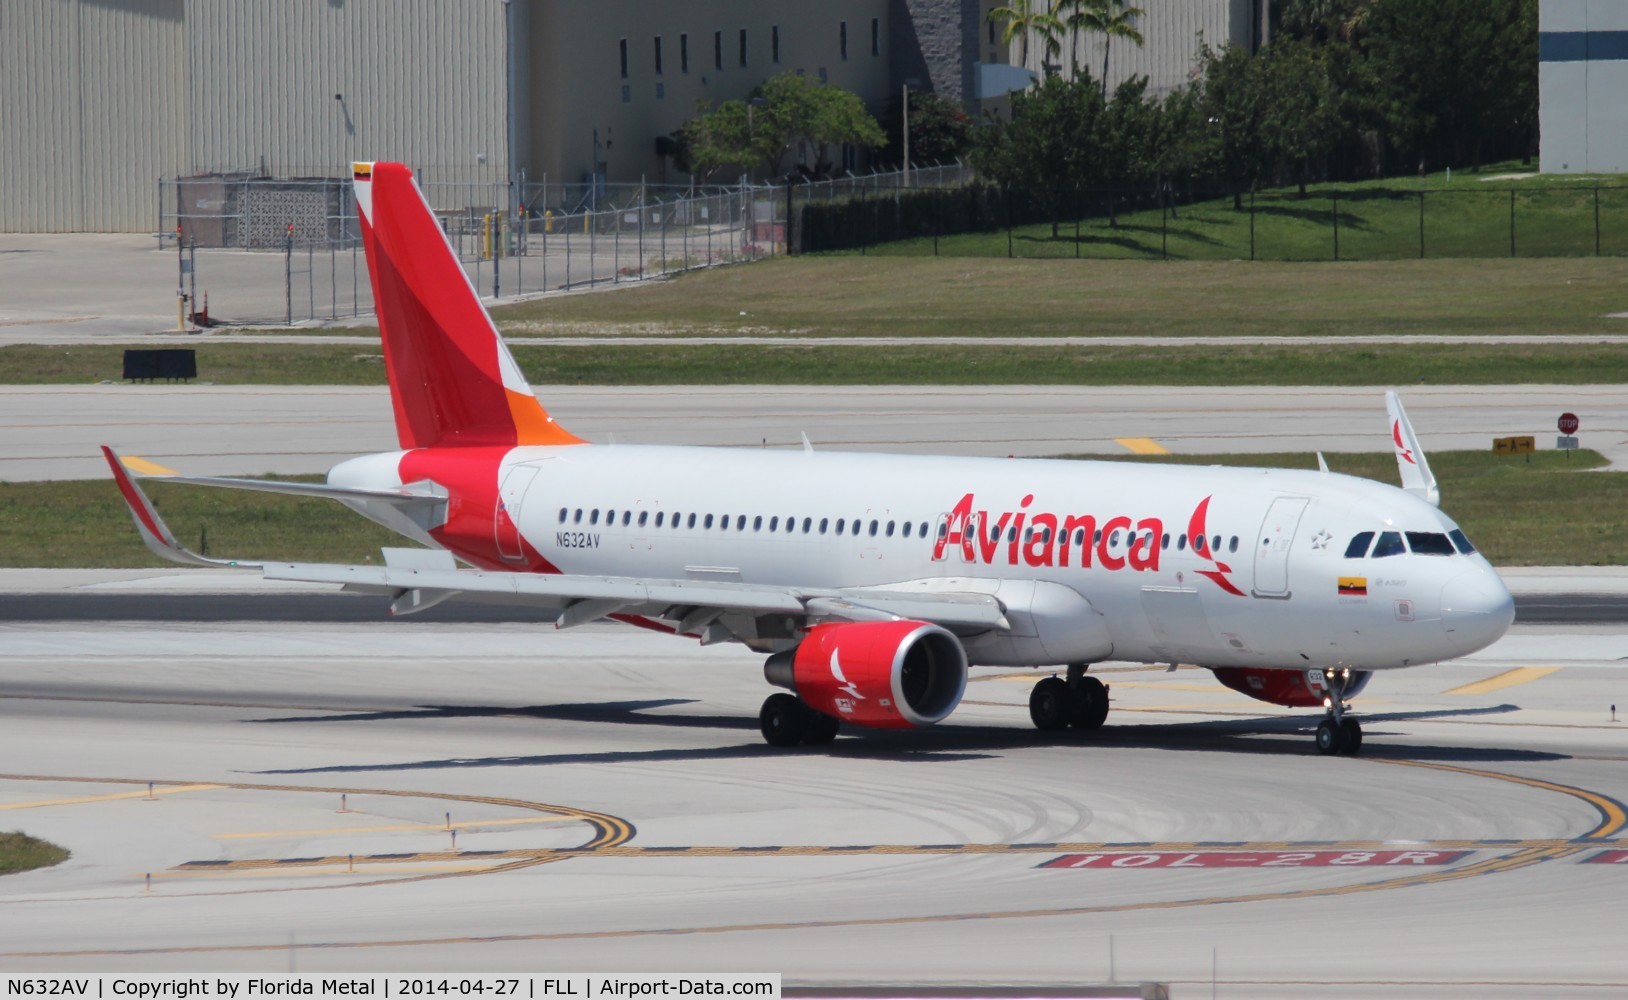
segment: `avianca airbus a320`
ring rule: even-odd
[[[1321,753],[1357,753],[1362,733],[1347,704],[1374,672],[1423,665],[1474,652],[1496,641],[1513,621],[1513,600],[1495,571],[1437,505],[1436,483],[1398,399],[1387,397],[1403,489],[1327,472],[1057,461],[588,444],[559,426],[534,396],[489,318],[408,168],[385,162],[355,165],[355,190],[401,449],[341,462],[322,484],[175,476],[178,482],[334,499],[426,548],[385,549],[385,565],[259,564],[266,579],[328,582],[392,597],[391,613],[406,615],[452,597],[530,601],[558,608],[558,629],[607,618],[709,642],[737,641],[765,655],[770,694],[760,712],[763,735],[774,746],[830,743],[841,724],[898,729],[935,725],[959,705],[971,665],[1065,668],[1033,686],[1029,714],[1041,730],[1100,728],[1109,712],[1108,688],[1086,670],[1102,660],[1200,664],[1235,691],[1279,705],[1325,708],[1315,739]],[[181,549],[116,454],[103,449],[144,541],[157,554],[183,563],[232,566]]]

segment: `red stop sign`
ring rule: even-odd
[[[1568,412],[1564,412],[1559,418],[1557,424],[1558,429],[1562,434],[1569,435],[1573,434],[1579,429],[1580,423],[1578,418],[1574,413]]]

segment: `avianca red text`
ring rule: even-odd
[[[990,564],[1004,561],[1007,565],[1018,566],[1020,558],[1029,567],[1069,567],[1076,549],[1080,568],[1097,566],[1112,571],[1128,568],[1139,571],[1158,571],[1164,522],[1157,518],[1134,519],[1120,514],[1101,520],[1090,514],[1059,515],[1051,512],[1028,510],[1035,498],[1031,493],[1020,501],[1019,510],[992,514],[986,510],[973,510],[974,494],[966,493],[950,512],[945,527],[934,544],[933,561],[944,560],[949,549],[958,549],[963,561]],[[1115,552],[1121,531],[1126,535],[1125,547]]]

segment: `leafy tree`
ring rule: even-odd
[[[1072,204],[1074,187],[1100,183],[1096,130],[1104,109],[1100,90],[1089,77],[1072,81],[1050,76],[1031,90],[1013,95],[1012,119],[997,119],[980,131],[972,162],[979,173],[1010,193],[1019,192],[1034,198],[1051,223],[1053,238],[1057,235],[1064,208]]]
[[[1218,158],[1218,132],[1207,116],[1204,89],[1196,82],[1167,93],[1152,118],[1151,129],[1146,141],[1146,155],[1162,200],[1170,204],[1172,214],[1176,214],[1172,188],[1178,180],[1190,183],[1215,172]]]
[[[909,98],[910,156],[915,162],[951,162],[963,156],[972,146],[974,129],[971,120],[959,103],[945,99],[929,91],[912,91]],[[888,162],[901,163],[903,156],[903,99],[895,96],[889,103],[884,115],[888,139],[884,157]]]
[[[1020,43],[1019,65],[1027,67],[1029,58],[1029,39],[1032,34],[1038,36],[1044,46],[1046,56],[1055,56],[1060,53],[1063,25],[1049,7],[1048,0],[1008,0],[1007,4],[992,9],[987,16],[990,21],[1001,25],[1001,42],[1009,47],[1015,37]]]
[[[1117,227],[1117,199],[1125,190],[1142,186],[1152,179],[1155,173],[1152,142],[1156,135],[1160,104],[1147,98],[1147,77],[1137,76],[1121,84],[1096,120],[1093,136],[1095,181],[1107,190],[1107,203],[1110,226]]]
[[[1267,90],[1264,62],[1240,47],[1229,45],[1218,51],[1206,46],[1200,51],[1204,67],[1204,104],[1206,117],[1215,124],[1217,132],[1216,159],[1219,170],[1232,191],[1235,209],[1242,210],[1242,194],[1259,182],[1271,158],[1266,136]]]
[[[1343,130],[1339,97],[1331,79],[1325,50],[1291,37],[1271,43],[1265,55],[1263,64],[1265,89],[1262,123],[1275,171],[1295,173],[1301,195],[1305,194],[1313,163],[1322,161],[1338,140]]]
[[[752,91],[748,99],[727,101],[715,107],[703,101],[696,115],[681,130],[682,144],[688,148],[691,162],[706,172],[729,166],[744,169],[761,164],[771,176],[785,174],[790,156],[806,147],[814,161],[795,164],[804,173],[819,174],[830,170],[829,147],[849,144],[870,149],[884,145],[886,137],[877,121],[868,113],[858,96],[835,87],[811,82],[796,74],[789,73],[770,78]]]
[[[1089,32],[1104,35],[1103,65],[1101,79],[1102,90],[1105,101],[1107,96],[1108,62],[1110,45],[1114,38],[1123,38],[1142,48],[1145,39],[1133,22],[1146,12],[1141,8],[1127,6],[1126,0],[1063,0],[1067,14],[1065,22],[1077,39],[1080,33]]]

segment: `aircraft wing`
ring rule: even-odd
[[[803,619],[876,620],[915,618],[946,626],[985,630],[1010,628],[1002,605],[991,595],[969,593],[906,593],[877,588],[819,590],[745,583],[489,571],[459,568],[451,553],[438,549],[384,549],[386,565],[264,563],[204,557],[181,546],[117,453],[104,446],[103,452],[145,545],[162,559],[188,565],[261,569],[266,579],[337,584],[348,590],[391,596],[391,614],[404,615],[427,609],[451,597],[542,605],[562,609],[556,627],[570,627],[620,613],[677,619],[681,633],[696,632],[707,638],[709,627],[725,614],[790,615]],[[378,520],[393,512],[425,530],[444,519],[447,499],[434,484],[410,484],[398,490],[367,490],[312,484],[226,478],[159,475],[147,477],[200,485],[335,499]]]
[[[1391,426],[1391,436],[1399,469],[1402,488],[1436,506],[1441,502],[1436,480],[1397,393],[1393,391],[1386,391],[1387,408]]]
[[[853,620],[917,618],[943,625],[982,629],[1009,628],[1003,608],[993,596],[969,593],[907,594],[878,589],[829,590],[732,582],[490,571],[456,568],[452,555],[444,551],[385,549],[385,566],[367,565],[268,563],[261,567],[266,580],[340,584],[347,590],[393,596],[392,614],[400,615],[422,610],[453,596],[537,604],[562,609],[556,628],[566,628],[618,614],[633,614],[690,623],[681,632],[700,630],[728,612]]]

